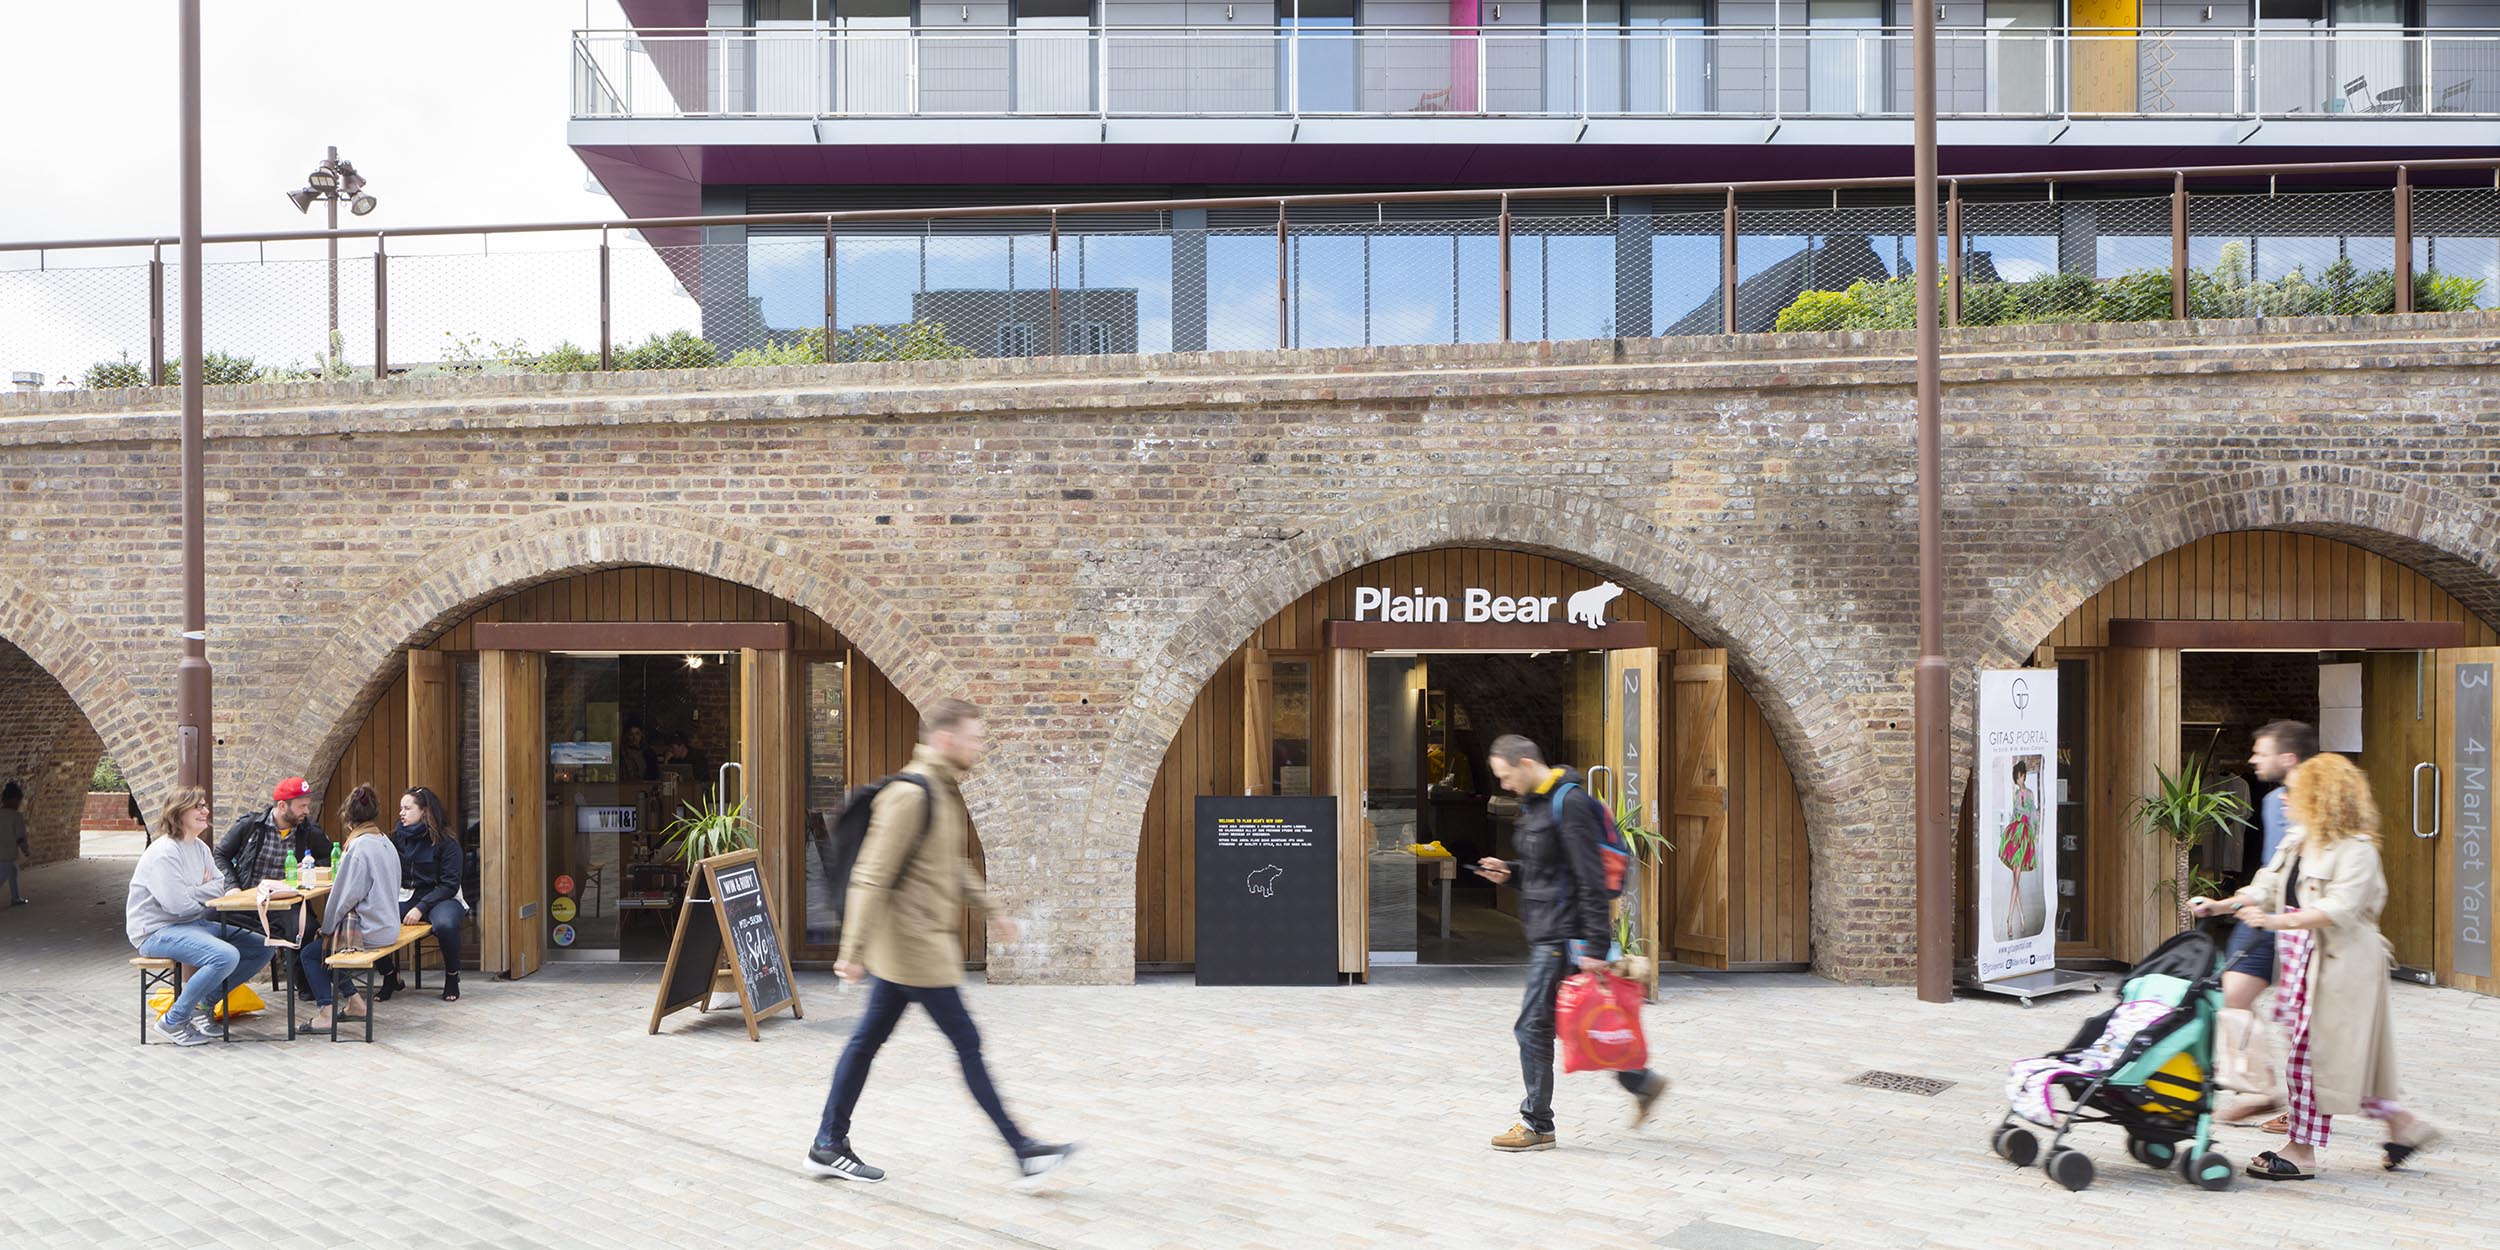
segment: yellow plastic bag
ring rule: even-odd
[[[223,1020],[230,1015],[249,1014],[264,1010],[267,1005],[248,984],[235,986],[224,1002],[211,1007],[212,1018]],[[148,1001],[151,1011],[159,1015],[170,1009],[175,999],[175,991],[166,987],[160,987],[151,993]]]

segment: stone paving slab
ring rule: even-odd
[[[2452,1141],[2411,1173],[2377,1171],[2375,1125],[2348,1123],[2319,1182],[2204,1192],[2130,1162],[2111,1130],[2086,1130],[2101,1180],[2080,1195],[1995,1160],[1984,1148],[2006,1061],[2060,1044],[2093,1003],[2080,995],[2026,1009],[1995,998],[1924,1007],[1903,990],[1842,988],[1801,976],[1677,980],[1646,1016],[1654,1047],[1679,1086],[1647,1130],[1625,1131],[1623,1096],[1603,1077],[1563,1079],[1563,1149],[1504,1156],[1483,1143],[1515,1118],[1514,996],[1499,988],[1421,984],[1332,989],[1201,989],[1172,977],[1123,988],[972,987],[975,1016],[1010,1106],[1038,1133],[1080,1139],[1084,1152],[1037,1194],[1014,1191],[1007,1155],[963,1090],[949,1050],[922,1016],[907,1017],[877,1065],[854,1138],[893,1177],[877,1187],[811,1180],[798,1171],[834,1057],[862,996],[819,973],[799,977],[806,1019],[774,1018],[751,1043],[735,1015],[678,1015],[647,1037],[654,969],[560,967],[516,984],[468,977],[460,1004],[417,993],[380,1006],[378,1044],[260,1042],[197,1048],[139,1047],[117,902],[128,862],[84,861],[30,872],[33,907],[0,913],[0,1247],[435,1246],[1175,1247],[1673,1247],[1683,1250],[2231,1245],[2456,1247],[2489,1244],[2499,1221],[2497,1106],[2500,1000],[2398,985],[2394,997],[2413,1104],[2448,1127]],[[1956,1081],[1932,1099],[1843,1084],[1868,1067]],[[252,1113],[275,1116],[268,1130],[235,1137],[208,1128]],[[2241,1128],[2224,1145],[2240,1155],[2276,1141]]]

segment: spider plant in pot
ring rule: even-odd
[[[2246,803],[2205,774],[2200,764],[2191,760],[2174,773],[2156,767],[2156,784],[2152,793],[2138,798],[2130,815],[2139,832],[2168,839],[2172,845],[2172,872],[2169,879],[2155,884],[2154,893],[2167,895],[2173,907],[2177,930],[2185,930],[2191,924],[2186,901],[2199,891],[2210,892],[2213,886],[2192,871],[2191,852],[2208,836],[2251,826]]]
[[[724,802],[712,795],[704,795],[686,804],[678,817],[663,829],[663,855],[685,867],[689,889],[702,860],[755,847],[755,826],[745,813],[743,800]],[[727,970],[715,970],[713,985],[716,1006],[722,994],[736,995]],[[681,908],[680,923],[698,922]]]
[[[1646,903],[1641,867],[1654,865],[1675,848],[1665,836],[1633,820],[1618,825],[1636,863],[1627,889],[1615,908],[1611,934],[1619,955],[1618,967],[1622,976],[1642,984],[1648,997],[1656,998],[1655,962],[1642,935],[1646,926],[1642,922],[1642,911]]]

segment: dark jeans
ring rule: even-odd
[[[456,898],[440,901],[424,914],[439,947],[446,975],[457,975],[462,954],[461,927],[467,917],[467,911]],[[384,959],[379,966],[383,975],[397,975],[396,955]],[[412,960],[419,957],[412,949]]]
[[[332,985],[326,967],[325,935],[315,929],[302,938],[296,962],[301,976],[316,1004],[325,1007],[331,1006],[333,1001]]]
[[[1563,943],[1540,943],[1531,945],[1524,996],[1514,1030],[1520,1049],[1522,1073],[1527,1093],[1520,1106],[1521,1121],[1532,1131],[1549,1134],[1555,1131],[1552,1098],[1555,1084],[1556,996],[1561,982],[1575,971]],[[1636,1094],[1648,1087],[1654,1076],[1648,1069],[1615,1072],[1616,1081],[1627,1091]]]
[[[968,1089],[1011,1148],[1023,1146],[1027,1139],[1008,1114],[992,1082],[980,1053],[980,1038],[956,987],[906,987],[871,976],[866,979],[868,1001],[837,1064],[816,1141],[823,1148],[847,1142],[855,1109],[876,1056],[908,1005],[922,1006],[956,1050]]]

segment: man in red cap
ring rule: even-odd
[[[275,786],[269,808],[251,810],[238,819],[216,845],[217,856],[230,888],[241,889],[255,886],[264,881],[284,879],[287,858],[300,862],[308,852],[317,866],[330,863],[331,841],[311,815],[312,801],[307,783],[300,777],[290,777]]]

